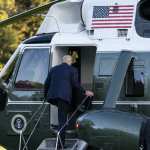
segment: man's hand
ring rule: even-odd
[[[91,91],[87,90],[85,91],[85,95],[89,97],[93,97],[94,95],[95,94]]]

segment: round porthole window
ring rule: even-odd
[[[22,115],[21,114],[17,114],[15,115],[14,115],[11,121],[11,125],[12,129],[14,132],[19,134],[21,130],[23,132],[24,132],[26,128],[27,124],[26,118]]]

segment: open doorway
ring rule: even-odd
[[[67,54],[71,54],[73,57],[74,62],[73,66],[76,67],[79,73],[79,78],[82,85],[85,89],[92,89],[93,76],[93,72],[95,60],[96,52],[96,47],[92,46],[59,46],[57,47],[56,47],[53,53],[52,67],[53,66],[63,63],[62,62],[62,57]]]
[[[52,66],[54,66],[58,65],[62,63],[62,57],[67,54],[72,55],[74,64],[72,65],[78,70],[79,80],[82,86],[85,90],[92,90],[93,84],[93,74],[95,61],[96,51],[96,47],[94,46],[56,46],[53,52]],[[50,119],[50,124],[53,125],[58,125],[57,110],[58,109],[54,106],[51,106]]]

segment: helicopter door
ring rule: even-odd
[[[17,133],[21,128],[26,127],[27,123],[30,119],[34,112],[36,112],[43,102],[43,98],[44,98],[43,92],[44,82],[47,76],[49,67],[50,57],[50,48],[46,47],[39,47],[37,48],[25,48],[22,54],[20,55],[18,64],[15,75],[13,76],[13,80],[10,88],[9,97],[8,107],[7,113],[8,111],[9,118],[11,118],[11,122],[10,126],[12,132],[8,132],[11,134]],[[49,125],[49,109],[48,106],[41,120],[42,124],[39,124],[38,129],[40,133],[41,138],[45,138],[42,136],[44,132],[47,132]],[[35,124],[36,120],[38,119],[39,115],[35,115],[37,116],[30,122],[30,128],[32,128]],[[31,133],[27,131],[28,132],[27,134]],[[33,135],[37,136],[36,134]],[[32,138],[35,139],[37,138]]]
[[[53,54],[53,60],[52,62],[53,66],[58,65],[62,63],[62,57],[67,54],[70,54],[73,58],[73,62],[74,62],[73,66],[78,70],[79,80],[84,89],[92,90],[93,82],[93,73],[95,60],[96,52],[96,47],[94,46],[57,46],[54,51]],[[51,105],[51,111],[50,116],[51,114],[50,121],[51,127],[54,128],[58,126],[58,116],[57,107]],[[75,106],[75,108],[80,104],[82,99],[83,99],[81,95],[81,100],[78,96],[79,99],[79,101],[77,101],[73,94],[73,96],[75,101],[74,102],[73,106]],[[84,111],[84,106],[82,110]],[[74,94],[76,94],[75,91]],[[77,96],[79,95],[75,95]],[[74,126],[73,124],[72,126]]]

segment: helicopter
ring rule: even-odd
[[[8,149],[15,150],[18,148],[20,130],[26,138],[30,133],[35,124],[39,120],[37,115],[33,121],[32,117],[43,103],[43,88],[46,77],[50,68],[61,63],[61,58],[66,54],[74,55],[75,59],[75,66],[79,71],[79,79],[82,85],[86,89],[91,89],[95,94],[92,103],[92,108],[79,117],[76,124],[78,137],[86,141],[91,148],[106,150],[144,149],[142,146],[148,147],[148,138],[142,138],[146,133],[146,137],[149,135],[148,129],[150,112],[149,113],[150,102],[149,100],[150,96],[149,91],[150,81],[149,62],[150,52],[149,45],[150,31],[149,26],[150,18],[150,14],[149,10],[150,4],[147,0],[143,1],[131,0],[124,1],[120,0],[92,0],[76,0],[58,1],[58,0],[17,15],[0,22],[0,26],[4,26],[20,19],[50,8],[36,35],[22,42],[8,61],[0,73],[1,88],[0,89],[0,145]],[[28,143],[28,149],[35,150],[44,139],[54,137],[52,127],[58,126],[57,108],[49,103],[44,103],[45,111],[31,139]]]

